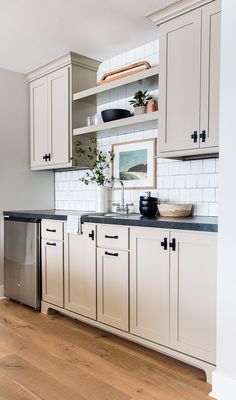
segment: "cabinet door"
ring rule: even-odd
[[[200,77],[201,55],[201,10],[195,10],[172,20],[160,26],[160,108],[159,131],[159,149],[160,153],[164,152],[194,149],[199,147],[199,124],[200,112],[199,108],[200,100]],[[197,132],[198,137],[196,141],[190,136]]]
[[[130,258],[130,330],[133,334],[158,343],[168,345],[169,343],[169,248],[163,246],[165,237],[166,239],[166,246],[169,241],[169,232],[155,229],[135,229],[131,228],[130,249],[131,253]]]
[[[45,301],[58,306],[63,307],[63,242],[51,241],[44,239],[42,241],[42,299]]]
[[[97,269],[97,299],[98,303],[97,317],[98,321],[102,322],[109,325],[122,330],[128,331],[129,300],[128,297],[129,268],[128,261],[128,251],[109,250],[98,248]]]
[[[171,235],[176,241],[176,250],[171,252],[171,306],[170,310],[171,332],[171,347],[177,350],[211,363],[215,363],[216,318],[216,279],[217,261],[216,257],[217,251],[217,237],[213,234],[208,234],[184,232],[176,232]]]
[[[65,308],[69,310],[90,318],[96,319],[96,235],[95,237],[96,227],[92,225],[83,224],[83,235],[67,235],[67,245],[65,251]]]
[[[207,136],[201,138],[200,145],[202,147],[214,147],[219,145],[219,109],[220,87],[220,42],[221,20],[221,6],[219,1],[215,1],[202,8],[202,56],[201,79],[201,132]]]
[[[70,98],[69,83],[69,66],[58,70],[48,75],[48,87],[49,117],[49,151],[51,159],[49,165],[67,164],[69,161],[69,141],[70,133],[69,116],[70,112],[69,107],[70,103],[69,98]]]
[[[47,154],[48,150],[48,128],[47,87],[47,77],[43,77],[30,83],[30,125],[31,147],[31,167],[35,167],[46,166],[47,162],[42,158]]]

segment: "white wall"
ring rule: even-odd
[[[54,208],[54,172],[31,172],[29,165],[29,147],[30,143],[29,132],[29,93],[28,84],[24,75],[9,71],[0,69],[0,286],[3,282],[3,229],[2,210],[43,209]]]
[[[156,196],[162,201],[170,201],[192,203],[195,205],[194,210],[195,215],[218,216],[218,159],[213,158],[209,160],[177,161],[172,160],[158,159],[157,166],[157,186],[158,190],[153,190],[151,195]],[[57,172],[55,177],[56,181],[55,187],[56,203],[56,208],[60,209],[83,210],[95,210],[96,187],[92,185],[88,186],[84,186],[79,180],[84,172],[73,171],[68,172]],[[103,133],[98,133],[98,147],[106,152],[111,149],[112,144],[129,141],[158,137],[158,130],[155,124],[151,123],[137,126],[115,130],[106,131]],[[146,60],[150,62],[151,66],[155,66],[159,64],[159,41],[154,41],[125,53],[119,55],[102,63],[99,68],[98,75],[98,79],[106,72],[140,60]],[[157,85],[155,85],[153,80],[142,83],[138,82],[128,87],[124,87],[112,93],[110,92],[103,94],[98,107],[99,112],[106,108],[130,108],[129,102],[136,90],[143,90],[147,89],[154,97],[158,97]],[[126,190],[125,196],[125,200],[135,204],[135,212],[139,212],[139,196],[145,191],[143,190]],[[120,191],[116,190],[111,192],[110,207],[112,201],[120,201]]]
[[[236,399],[236,258],[235,247],[236,235],[235,230],[236,224],[235,201],[236,197],[235,164],[236,134],[236,103],[235,99],[236,87],[236,49],[234,42],[236,35],[236,4],[235,0],[222,0],[222,40],[221,63],[221,88],[220,125],[220,175],[219,228],[219,249],[218,272],[218,314],[217,337],[217,369],[213,376],[213,396],[220,400],[232,400]]]

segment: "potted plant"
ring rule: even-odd
[[[90,137],[88,146],[83,146],[80,140],[75,140],[75,155],[73,159],[77,165],[78,161],[84,165],[86,165],[89,171],[85,171],[85,175],[80,179],[85,185],[89,185],[91,183],[97,183],[97,191],[96,212],[107,212],[108,205],[107,198],[107,185],[113,180],[107,176],[109,170],[112,162],[114,160],[115,154],[113,151],[109,151],[106,153],[101,150],[97,149],[97,141],[96,137]]]
[[[134,114],[136,115],[143,114],[146,112],[146,108],[147,102],[153,98],[148,92],[147,94],[147,90],[143,92],[141,91],[137,91],[134,96],[132,100],[129,101],[129,102],[134,108]]]

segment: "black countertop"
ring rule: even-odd
[[[91,213],[84,211],[49,210],[33,210],[27,211],[4,211],[3,215],[12,217],[23,218],[53,219],[66,221],[68,215],[82,215],[82,222],[99,223],[103,224],[124,225],[129,226],[152,227],[167,229],[174,229],[198,231],[211,232],[218,232],[218,217],[199,217],[195,216],[186,218],[170,218],[157,216],[155,217],[144,217],[139,214],[132,214],[128,216],[124,215],[120,215],[108,217],[98,213]]]

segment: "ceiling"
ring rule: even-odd
[[[103,61],[121,53],[153,40],[157,37],[157,29],[144,15],[161,5],[170,1],[168,0],[0,0],[0,68],[26,73],[43,64],[67,52],[72,51]]]

